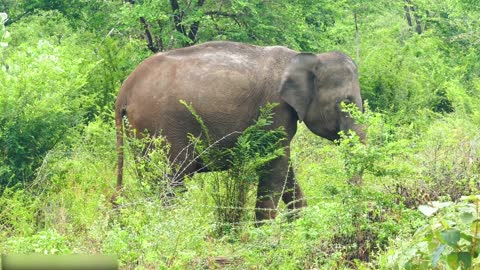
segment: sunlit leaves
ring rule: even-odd
[[[8,45],[8,43],[3,41],[6,40],[10,35],[10,33],[6,30],[4,25],[8,19],[8,17],[7,13],[0,13],[0,47],[7,47]]]
[[[409,249],[397,251],[397,258],[403,258],[390,266],[402,267],[401,261],[408,260],[408,264],[414,267],[420,267],[431,255],[431,266],[436,267],[444,267],[448,266],[452,269],[470,269],[478,267],[478,260],[480,252],[480,221],[480,200],[475,196],[470,196],[462,201],[454,204],[450,202],[442,203],[436,203],[436,207],[431,206],[427,212],[425,206],[421,212],[430,216],[429,224],[420,229],[414,236]],[[437,212],[435,216],[431,216],[433,209]]]

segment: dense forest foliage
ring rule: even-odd
[[[102,0],[0,0],[0,252],[10,254],[110,254],[117,257],[123,269],[205,269],[414,269],[480,269],[480,195],[480,163],[480,6],[475,0],[339,0]],[[292,160],[299,182],[303,185],[309,205],[296,219],[290,221],[281,205],[279,218],[260,227],[254,225],[252,196],[246,198],[245,219],[235,229],[219,234],[218,209],[214,184],[226,176],[221,173],[198,174],[187,180],[187,191],[180,194],[171,202],[166,202],[156,177],[137,177],[154,162],[159,175],[168,170],[162,146],[145,162],[133,163],[136,142],[132,140],[126,164],[126,185],[117,210],[113,210],[109,200],[115,189],[116,169],[115,131],[113,117],[114,102],[122,82],[142,60],[155,53],[212,40],[228,40],[260,45],[279,45],[306,52],[342,51],[351,56],[358,66],[362,92],[367,108],[364,114],[351,113],[367,127],[367,143],[362,145],[354,135],[345,134],[338,145],[318,137],[301,125],[292,146]]]

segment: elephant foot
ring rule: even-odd
[[[304,196],[295,198],[295,196],[292,196],[287,193],[288,194],[284,194],[284,195],[282,198],[286,205],[289,210],[295,210],[303,208],[307,206],[307,201],[302,197]]]
[[[288,213],[285,216],[286,220],[290,222],[300,217],[302,212],[302,208],[306,207],[307,205],[306,199],[302,197],[298,197],[292,196],[292,194],[287,193],[282,197],[284,201],[285,202],[289,202],[286,205],[288,209]]]
[[[265,223],[269,220],[275,219],[276,217],[276,207],[273,201],[271,200],[266,200],[262,201],[257,201],[255,213],[256,215],[256,225],[259,226],[263,225]]]
[[[110,204],[112,205],[112,209],[115,210],[117,210],[119,206],[119,203],[117,201],[118,195],[118,191],[113,194],[112,195],[110,199]]]
[[[293,185],[295,186],[288,190],[282,195],[282,199],[288,208],[288,209],[293,210],[300,209],[307,206],[307,203],[304,197],[304,195],[302,191],[298,185]]]
[[[286,221],[291,222],[301,217],[302,215],[302,210],[301,208],[297,208],[295,209],[291,209],[282,217],[286,219]]]

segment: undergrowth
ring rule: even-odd
[[[433,136],[428,131],[422,136],[403,137],[384,115],[367,112],[366,126],[376,128],[377,133],[370,133],[369,143],[364,146],[353,137],[347,137],[337,146],[314,136],[304,126],[300,126],[298,135],[292,143],[292,165],[300,182],[303,186],[309,205],[296,220],[288,222],[283,217],[288,211],[281,206],[277,220],[257,228],[250,214],[255,209],[247,205],[241,208],[248,217],[241,222],[241,230],[231,230],[231,221],[219,220],[219,206],[213,195],[220,190],[215,188],[215,182],[227,176],[217,172],[199,174],[185,179],[186,191],[178,193],[174,199],[165,197],[159,179],[171,173],[164,157],[166,145],[161,136],[144,164],[135,159],[136,140],[127,142],[126,151],[125,191],[118,212],[112,210],[108,200],[115,188],[115,129],[100,118],[83,128],[68,134],[69,140],[49,152],[37,174],[37,178],[28,189],[7,188],[0,200],[0,253],[16,253],[68,254],[72,253],[109,254],[118,257],[122,268],[212,268],[226,266],[233,268],[256,268],[304,269],[361,268],[389,268],[391,256],[410,258],[399,243],[408,241],[417,229],[431,222],[415,208],[427,200],[424,194],[411,193],[419,187],[414,179],[424,179],[424,185],[436,185],[436,178],[428,179],[432,166],[421,161],[431,153],[432,138],[443,144],[469,147],[471,156],[476,152],[475,133],[459,128],[451,131],[459,136]],[[453,155],[443,156],[436,164],[437,169],[447,166],[458,168],[455,181],[447,183],[460,194],[475,192],[475,185],[463,186],[455,183],[467,175],[472,183],[478,183],[474,166],[466,166],[458,160],[466,153],[452,151]],[[363,184],[353,185],[348,181],[352,173],[348,167],[363,168]],[[444,120],[446,125],[460,127],[456,119]],[[409,153],[398,151],[407,144],[413,145]],[[393,161],[401,170],[388,169]],[[368,155],[375,155],[378,162],[371,162]],[[348,149],[352,150],[347,160]]]

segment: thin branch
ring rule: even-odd
[[[188,32],[188,36],[193,43],[195,43],[197,39],[196,37],[199,27],[200,21],[198,20],[191,24],[189,34]],[[203,5],[205,1],[206,0],[198,0],[197,4],[197,8],[201,8]]]
[[[161,21],[159,20],[157,20],[157,23],[159,27],[159,37],[157,39],[157,45],[160,51],[164,51],[165,49],[162,37],[163,25]]]
[[[420,18],[417,14],[416,12],[416,8],[414,7],[412,7],[412,9],[414,12],[414,16],[416,24],[416,31],[418,34],[422,34],[422,28]]]
[[[179,32],[187,36],[185,28],[182,24],[183,14],[183,12],[179,10],[181,9],[180,8],[177,0],[170,0],[171,7],[174,14],[174,21],[175,29]]]
[[[159,49],[158,47],[154,45],[151,33],[150,32],[149,27],[144,17],[140,17],[140,21],[144,27],[146,39],[147,41],[147,46],[152,52],[156,53],[160,50]]]
[[[355,32],[355,36],[356,54],[356,60],[358,66],[360,62],[360,36],[358,24],[357,12],[354,12],[354,16]]]
[[[31,11],[27,11],[13,18],[9,18],[4,24],[6,26],[12,25],[11,24],[16,22],[23,18],[23,17],[31,15],[32,13]]]
[[[189,0],[187,3],[187,5],[185,9],[183,10],[189,10],[192,3],[192,0]]]
[[[422,29],[420,17],[418,16],[416,7],[412,2],[411,0],[404,0],[406,1],[408,6],[409,6],[410,10],[413,14],[415,20],[416,26],[416,31],[418,34],[422,34]]]
[[[206,15],[215,15],[219,16],[235,18],[239,17],[239,15],[238,14],[230,13],[219,11],[210,11],[203,13]]]
[[[413,26],[411,17],[409,5],[407,0],[404,6],[405,13],[408,25],[410,26],[408,27],[412,27]]]
[[[174,14],[174,22],[176,31],[180,32],[181,33],[185,36],[189,38],[190,41],[183,45],[191,45],[197,42],[197,34],[199,27],[200,23],[200,19],[192,23],[189,28],[188,32],[187,34],[187,30],[183,24],[183,18],[185,14],[185,12],[181,10],[177,0],[170,0],[171,7]],[[204,5],[205,1],[206,0],[198,0],[197,5],[196,3],[196,8],[200,8]],[[192,1],[189,1],[187,5],[187,9],[189,9],[191,4],[192,4]]]

